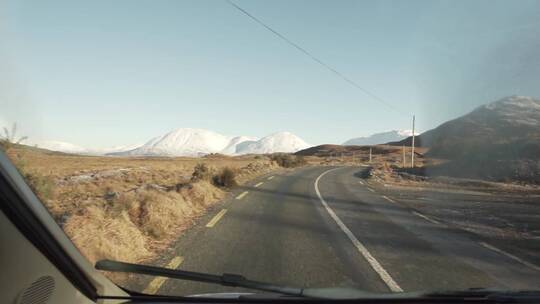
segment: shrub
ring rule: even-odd
[[[295,156],[296,160],[296,166],[303,166],[307,164],[307,162],[303,156]]]
[[[236,185],[237,185],[236,178],[236,174],[231,168],[227,167],[226,167],[221,170],[221,172],[213,177],[213,184],[217,186],[230,188]]]
[[[289,154],[281,153],[276,153],[271,156],[271,160],[276,162],[279,166],[286,168],[289,168],[302,166],[306,164],[306,163],[305,159],[301,156],[297,156]]]
[[[210,181],[212,180],[212,176],[211,172],[209,168],[206,164],[202,163],[200,163],[195,166],[194,171],[192,174],[191,180],[193,181],[197,181],[201,180]]]

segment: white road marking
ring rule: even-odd
[[[383,198],[390,202],[395,203],[397,202],[392,199],[384,195],[382,195]]]
[[[240,194],[235,198],[238,200],[242,199],[243,197],[249,193],[248,191],[244,191],[244,192]]]
[[[266,179],[270,180],[274,178],[274,177],[275,176],[271,176]]]
[[[373,269],[380,277],[392,292],[402,292],[403,290],[394,280],[386,270],[382,266],[373,256],[368,250],[354,235],[329,206],[322,196],[318,187],[319,180],[327,173],[334,170],[338,169],[340,168],[335,168],[326,171],[319,175],[315,181],[314,185],[316,193],[322,204],[325,208],[329,214],[334,220],[340,228],[350,240],[360,253],[367,261]]]
[[[484,242],[480,242],[480,246],[481,244],[482,246],[498,253],[506,256],[524,265],[534,269],[538,271],[540,271],[540,267],[529,262],[525,261],[518,257],[514,255],[500,249]]]
[[[371,188],[367,187],[368,190],[372,192],[376,192]]]
[[[206,226],[206,227],[211,228],[224,216],[227,211],[227,209],[223,209],[217,214],[216,214]]]
[[[168,278],[164,277],[157,277],[153,279],[143,291],[143,293],[149,294],[153,294],[157,293],[157,292],[163,284]],[[179,256],[176,256],[176,257],[172,259],[166,267],[167,268],[172,269],[176,269],[183,262],[183,258]]]
[[[262,185],[263,183],[264,182],[260,182],[255,185],[254,186],[254,187],[258,187]]]
[[[441,223],[428,217],[418,212],[414,211],[412,211],[412,213],[430,222],[434,224],[439,224]]]
[[[360,184],[364,185],[364,182],[363,181],[359,181]]]

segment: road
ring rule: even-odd
[[[233,197],[218,206],[180,237],[168,259],[172,261],[169,266],[180,269],[218,274],[225,273],[239,273],[250,279],[297,287],[353,287],[374,292],[463,289],[474,287],[486,287],[520,289],[540,288],[540,269],[535,265],[494,247],[466,231],[452,227],[409,208],[394,196],[372,187],[361,177],[364,167],[308,167],[285,173],[264,176],[247,185],[235,189]],[[156,279],[146,284],[146,292],[176,295],[197,294],[213,292],[242,291],[241,289],[187,281]]]

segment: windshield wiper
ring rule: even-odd
[[[99,270],[118,272],[124,272],[166,277],[176,279],[194,281],[217,284],[224,286],[239,287],[263,291],[272,292],[293,296],[304,296],[302,288],[287,287],[261,282],[250,280],[241,275],[233,274],[228,274],[216,275],[204,273],[157,267],[153,266],[127,263],[109,260],[101,260],[96,263],[95,268]]]
[[[305,297],[319,299],[341,299],[382,300],[428,299],[445,301],[451,299],[491,302],[533,302],[540,300],[540,292],[536,291],[504,291],[488,289],[473,289],[461,291],[435,292],[411,292],[389,293],[374,293],[352,288],[300,288],[281,286],[273,284],[250,280],[241,275],[235,274],[226,274],[218,275],[157,267],[153,266],[127,263],[109,260],[101,260],[96,263],[95,267],[99,270],[118,272],[124,272],[155,276],[159,276],[183,280],[195,281],[216,284],[233,287],[240,287],[298,297]],[[116,297],[103,297],[112,299]]]
[[[124,272],[166,277],[176,279],[218,284],[223,286],[240,287],[257,290],[277,293],[290,296],[325,299],[360,299],[364,298],[381,299],[392,299],[414,297],[420,295],[419,293],[374,293],[352,288],[342,288],[338,287],[330,288],[300,288],[281,286],[273,284],[250,280],[241,275],[235,274],[228,274],[216,275],[204,273],[164,268],[146,265],[134,264],[109,260],[101,260],[96,263],[95,267],[99,270],[118,272]]]

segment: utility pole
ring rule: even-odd
[[[372,160],[372,149],[370,146],[369,155],[369,161],[371,164]]]
[[[405,168],[406,164],[406,160],[405,145],[403,145],[402,148],[402,167]]]
[[[411,163],[411,168],[414,168],[414,161],[415,151],[414,153],[415,145],[415,115],[413,115],[412,128],[412,140],[411,147],[412,145]]]

